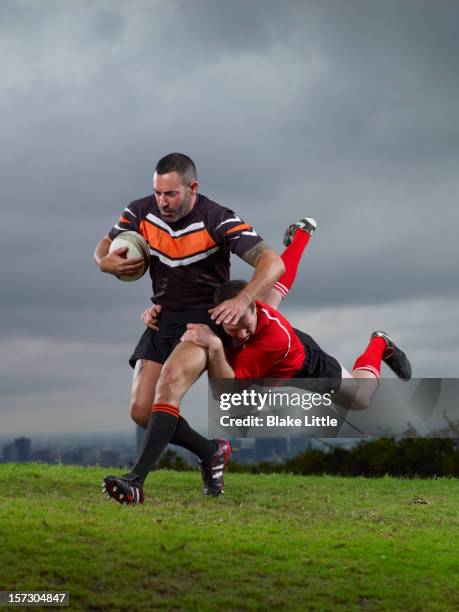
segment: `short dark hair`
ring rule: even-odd
[[[159,160],[156,165],[155,172],[160,175],[161,175],[176,171],[182,177],[184,185],[197,180],[197,172],[196,167],[192,159],[184,154],[180,153],[170,153]]]
[[[215,290],[213,298],[215,305],[218,305],[226,300],[234,298],[237,295],[248,285],[247,281],[243,280],[231,280],[221,285]],[[253,309],[253,303],[249,306]]]

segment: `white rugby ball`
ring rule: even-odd
[[[125,231],[117,236],[111,243],[109,250],[110,253],[119,248],[129,248],[125,255],[126,259],[132,259],[142,257],[144,258],[144,266],[134,275],[123,275],[118,277],[120,280],[128,282],[137,280],[143,276],[149,267],[150,254],[148,244],[144,237],[134,231]]]

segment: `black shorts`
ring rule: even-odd
[[[318,391],[322,392],[334,390],[335,391],[340,387],[342,376],[342,368],[338,361],[332,356],[323,351],[311,336],[299,330],[293,329],[304,346],[306,358],[302,368],[295,374],[294,378],[328,379],[318,383],[319,388]]]
[[[225,333],[222,326],[215,323],[211,318],[207,310],[169,311],[161,311],[158,321],[159,331],[157,331],[147,328],[141,337],[128,363],[134,368],[138,359],[145,359],[159,363],[164,363],[180,340],[181,337],[186,330],[187,323],[203,323],[208,325],[222,340],[225,346],[228,344],[229,338]]]

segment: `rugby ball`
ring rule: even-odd
[[[110,253],[119,248],[129,248],[125,255],[126,259],[132,259],[142,257],[144,258],[144,266],[134,275],[123,275],[118,277],[120,280],[128,282],[137,280],[143,276],[149,267],[150,254],[148,244],[144,237],[134,231],[125,231],[117,236],[111,243],[109,250]]]

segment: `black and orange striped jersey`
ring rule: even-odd
[[[153,285],[154,301],[171,310],[186,310],[212,307],[214,291],[216,287],[229,280],[230,252],[242,257],[246,252],[262,240],[251,225],[247,224],[231,210],[216,203],[199,193],[194,206],[188,215],[176,222],[168,224],[161,218],[155,196],[151,195],[132,202],[123,210],[117,224],[111,229],[109,236],[111,240],[124,231],[137,231],[148,241],[151,256],[150,273]]]

